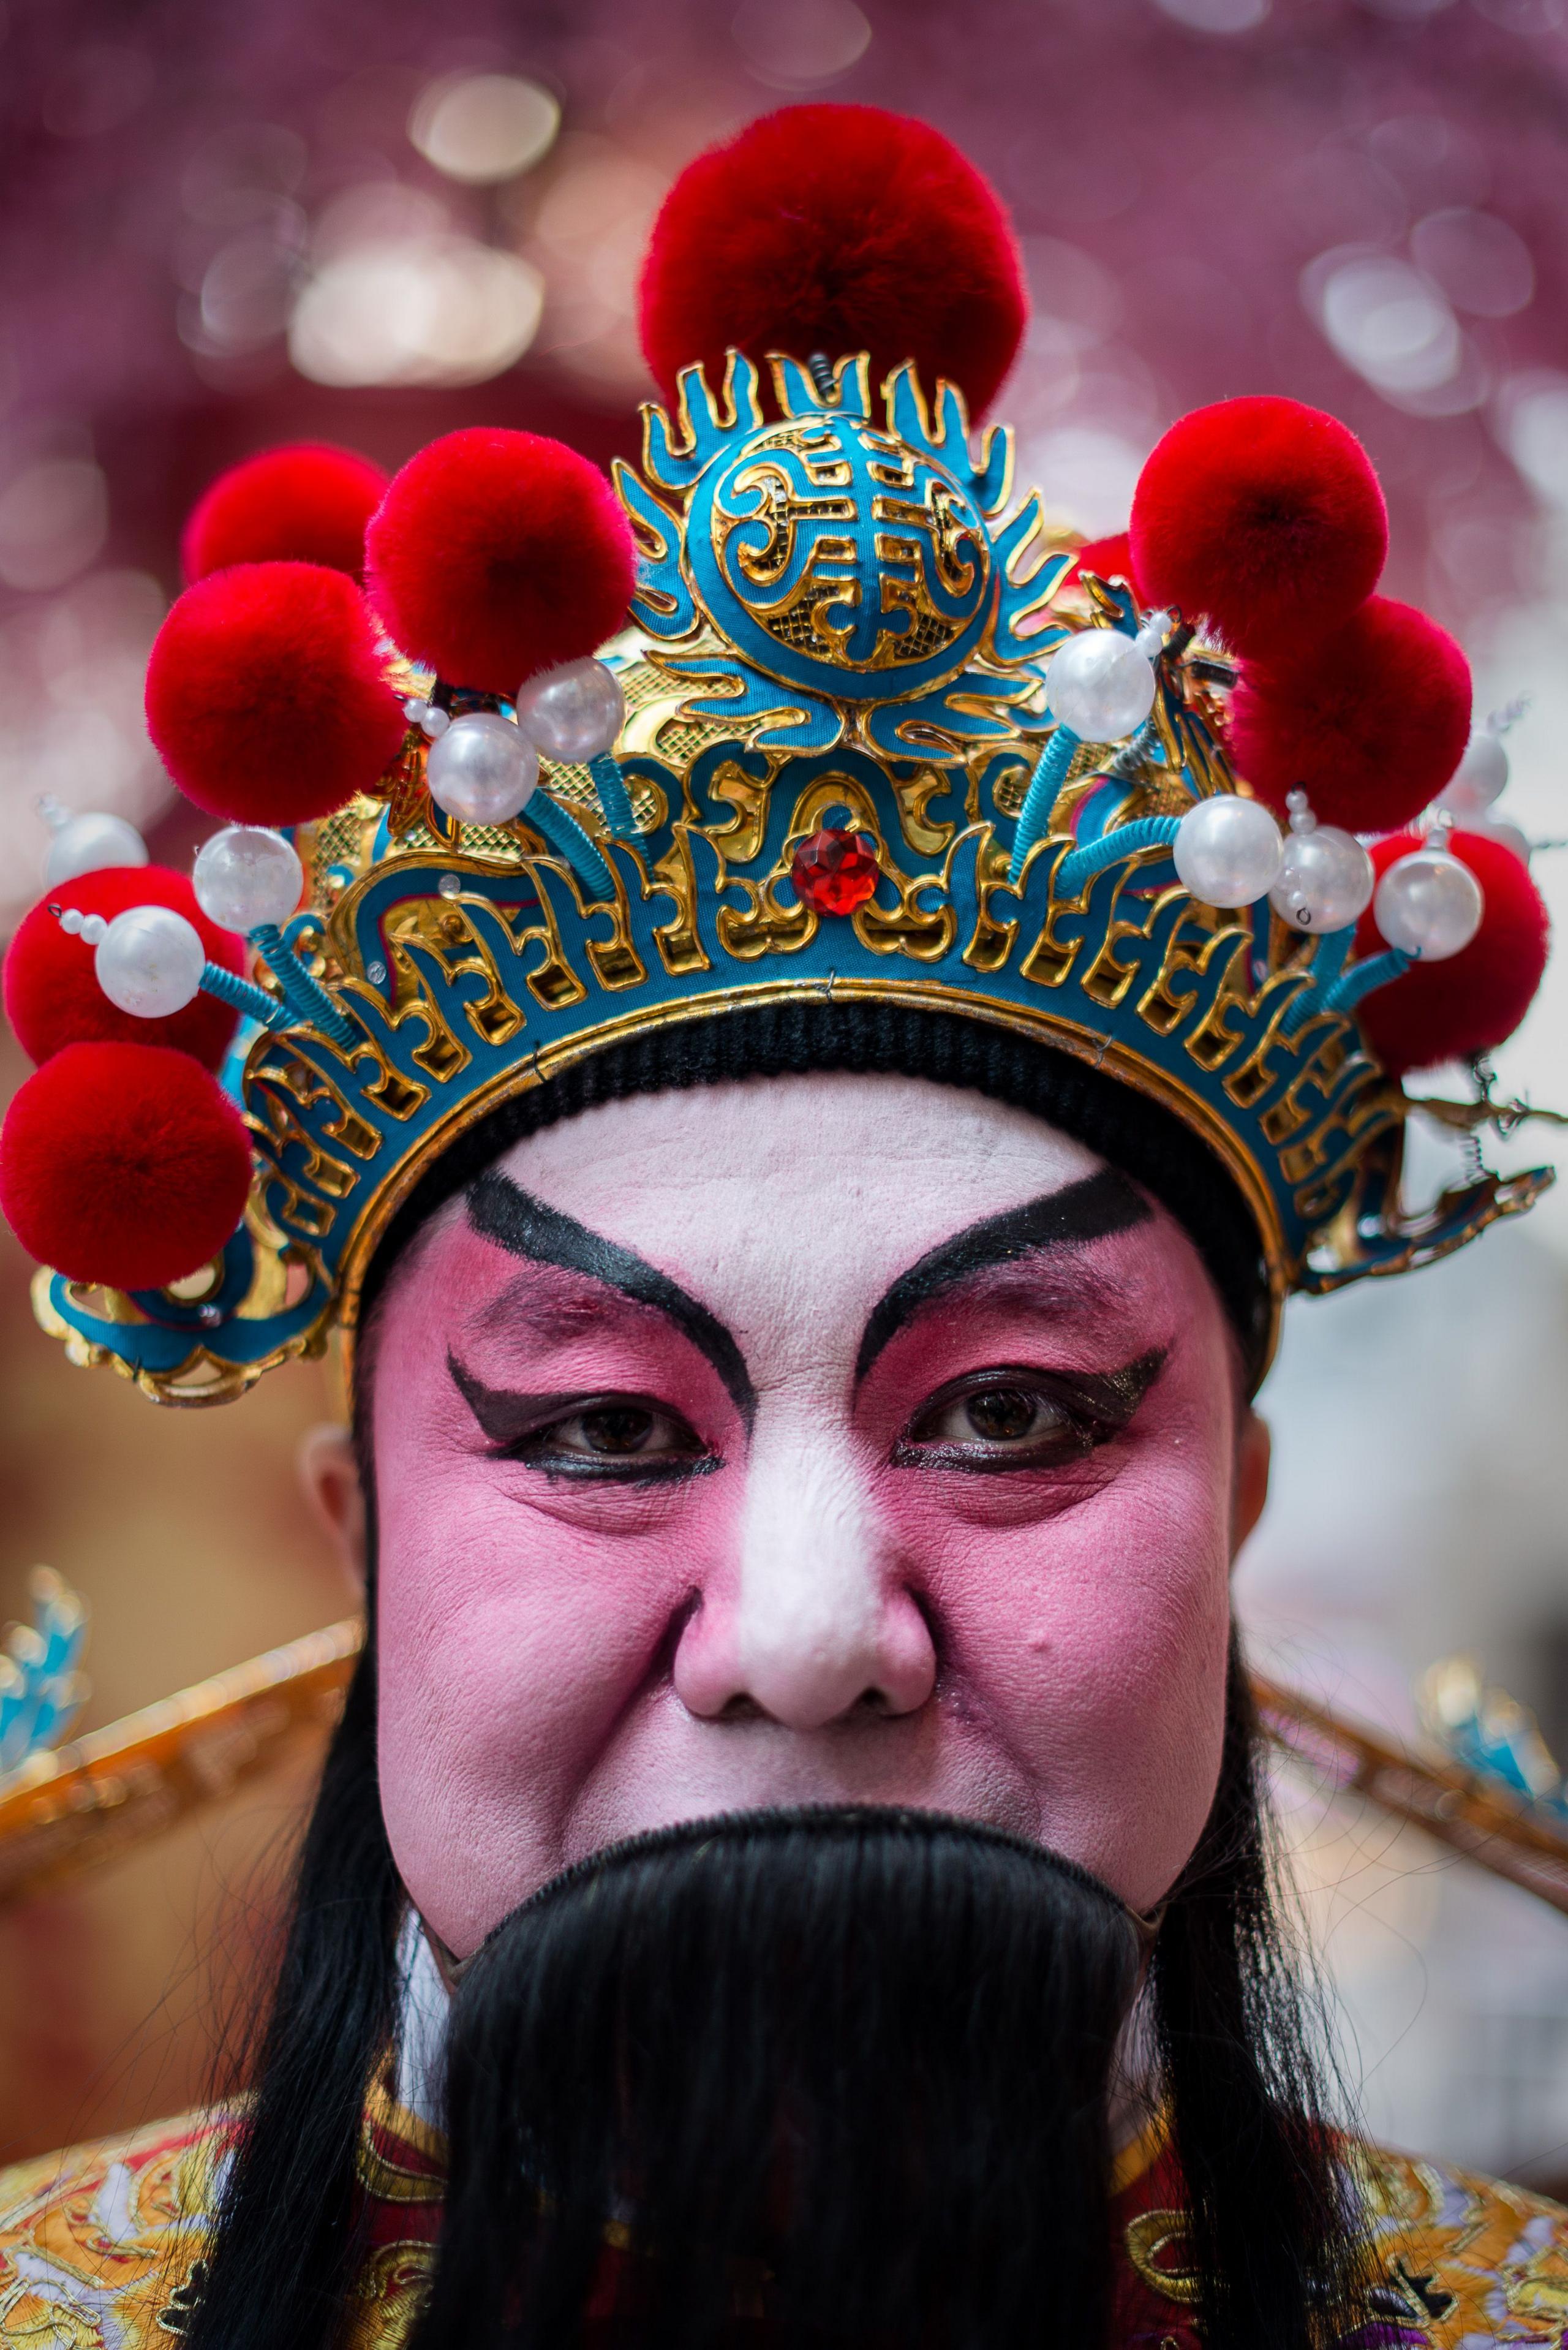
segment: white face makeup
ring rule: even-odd
[[[1219,1767],[1238,1426],[1232,1340],[1195,1249],[1167,1214],[1083,1147],[1021,1111],[913,1078],[822,1073],[607,1103],[524,1141],[436,1220],[388,1291],[373,1350],[382,1796],[395,1855],[416,1906],[460,1955],[553,1872],[611,1839],[686,1817],[764,1804],[858,1800],[930,1805],[1034,1835],[1097,1871],[1137,1908],[1161,1897],[1196,1841]]]

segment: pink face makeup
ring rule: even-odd
[[[1228,1634],[1237,1409],[1232,1340],[1196,1250],[1168,1215],[1085,1148],[1022,1111],[916,1078],[820,1073],[613,1101],[524,1141],[435,1220],[389,1287],[373,1345],[382,1796],[396,1859],[416,1907],[460,1956],[546,1877],[613,1838],[722,1809],[859,1799],[940,1808],[1033,1835],[1094,1869],[1140,1908],[1166,1892],[1195,1843],[1217,1778]]]

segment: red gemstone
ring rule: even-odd
[[[847,916],[873,897],[878,878],[875,839],[869,834],[832,827],[820,829],[799,845],[792,861],[791,877],[800,900],[816,912]]]

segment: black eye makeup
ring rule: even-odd
[[[1109,1373],[1064,1373],[1013,1365],[978,1369],[949,1382],[921,1405],[892,1447],[891,1466],[985,1473],[1049,1469],[1083,1459],[1126,1430],[1164,1364],[1165,1349],[1156,1349]],[[487,1386],[449,1353],[448,1370],[489,1445],[491,1458],[518,1462],[552,1479],[640,1484],[690,1478],[719,1469],[723,1462],[682,1417],[655,1399],[637,1394],[528,1393]]]
[[[549,1476],[590,1482],[647,1483],[705,1473],[722,1463],[680,1416],[651,1399],[636,1395],[529,1394],[488,1387],[449,1354],[449,1372],[491,1445],[493,1458],[519,1461]]]
[[[971,1372],[947,1384],[921,1406],[898,1440],[891,1455],[893,1466],[993,1473],[1047,1468],[1080,1460],[1126,1430],[1164,1364],[1166,1349],[1153,1349],[1121,1369],[1101,1374],[1053,1372],[1010,1365]]]

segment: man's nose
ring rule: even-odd
[[[896,1717],[918,1711],[931,1694],[936,1676],[936,1655],[926,1619],[897,1573],[897,1563],[867,1491],[865,1473],[847,1440],[827,1441],[818,1429],[759,1430],[749,1462],[736,1552],[704,1579],[701,1605],[689,1620],[677,1648],[673,1674],[676,1691],[691,1712],[705,1718],[753,1710],[803,1732],[826,1727],[863,1708]]]

